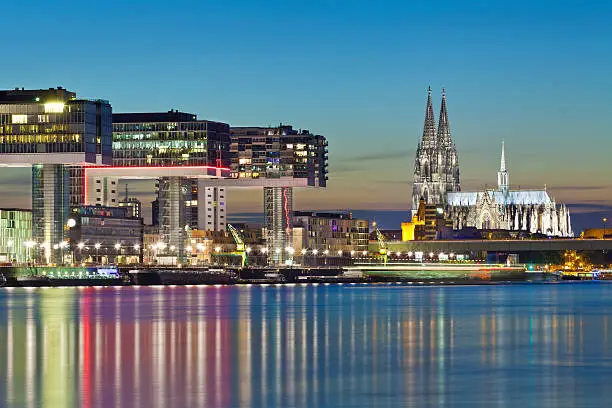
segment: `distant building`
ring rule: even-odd
[[[368,220],[354,219],[350,211],[336,211],[332,212],[320,211],[294,211],[294,250],[299,254],[304,250],[311,251],[316,249],[320,254],[327,249],[332,256],[338,255],[338,250],[343,254],[349,254],[353,252],[361,252],[368,249],[369,225]]]
[[[128,190],[128,186],[126,183],[125,196],[123,199],[118,202],[118,207],[124,207],[128,208],[131,216],[135,218],[143,218],[142,211],[142,204],[137,198],[133,197],[129,197]]]
[[[159,226],[159,201],[157,197],[155,200],[151,202],[151,207],[152,209],[151,216],[152,214],[151,223],[154,226]]]
[[[21,209],[0,209],[0,262],[15,262],[22,263],[26,262],[33,257],[32,248],[27,248],[32,239],[32,211]]]
[[[427,204],[421,198],[416,214],[412,216],[412,221],[401,223],[401,241],[424,240],[430,240],[441,239],[443,230],[449,225],[445,218],[444,207],[438,204]]]
[[[76,262],[117,263],[136,263],[142,261],[143,238],[143,225],[142,218],[132,217],[129,207],[110,207],[85,205],[73,208],[68,221],[69,230],[70,248],[73,252]]]
[[[609,228],[590,228],[585,230],[580,234],[580,238],[585,239],[612,239],[612,224]]]
[[[573,237],[569,211],[565,205],[556,203],[546,190],[509,190],[509,177],[506,169],[504,145],[502,143],[501,164],[498,174],[498,188],[474,192],[449,192],[445,212],[454,230],[460,230],[464,228],[474,227],[480,230],[502,230],[513,231],[517,233],[525,232],[554,237]]]

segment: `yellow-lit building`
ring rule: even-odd
[[[604,239],[604,231],[605,233],[605,239],[612,239],[612,226],[609,228],[596,228],[592,228],[584,230],[580,235],[580,238],[585,239]]]

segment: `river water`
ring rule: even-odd
[[[466,286],[341,285],[78,288],[0,289],[0,407],[359,407],[450,406],[567,407],[612,406],[612,284],[598,283]]]

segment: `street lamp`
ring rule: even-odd
[[[13,242],[12,240],[8,240],[7,243],[9,259],[9,261],[12,260],[13,257],[11,256],[13,244]]]
[[[31,240],[27,240],[29,241],[25,241],[24,244],[27,250],[26,259],[27,257],[26,261],[28,262],[31,260],[30,257],[31,256],[30,251],[36,244],[37,243]]]
[[[114,247],[116,251],[115,264],[117,264],[120,262],[118,261],[120,253],[121,245],[120,243],[116,243],[114,246]]]
[[[94,247],[96,250],[96,261],[99,265],[100,263],[99,254],[99,250],[101,246],[101,244],[99,243],[95,243]]]
[[[607,218],[604,217],[602,220],[603,222],[603,232],[602,239],[605,239],[606,237],[606,228]]]
[[[63,265],[65,261],[64,256],[64,248],[65,248],[69,245],[68,242],[64,241],[63,241],[58,244],[60,245],[58,245],[61,250],[61,261],[62,265]]]

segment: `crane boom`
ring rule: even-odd
[[[379,250],[379,257],[382,258],[384,264],[386,265],[388,256],[387,251],[388,247],[387,246],[387,239],[383,233],[381,232],[376,223],[374,221],[373,225],[375,229]]]
[[[241,235],[239,231],[233,226],[231,224],[227,224],[227,229],[231,234],[234,240],[236,245],[236,249],[235,253],[241,257],[241,266],[244,267],[247,262],[247,254],[244,240]]]

